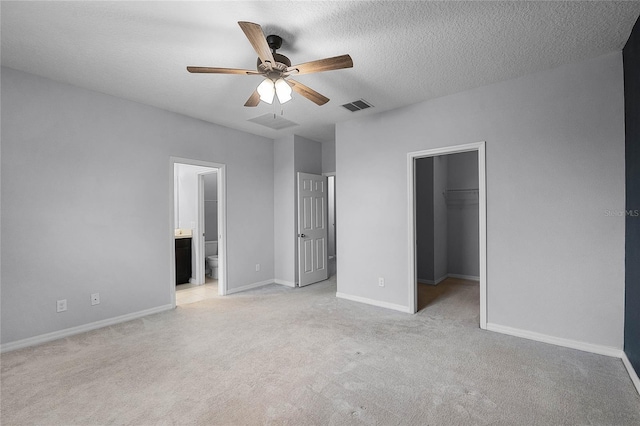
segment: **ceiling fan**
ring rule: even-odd
[[[188,66],[187,70],[192,73],[237,74],[265,76],[265,78],[245,103],[245,107],[256,107],[261,100],[269,104],[272,104],[275,94],[281,104],[291,99],[291,93],[292,89],[299,94],[319,105],[324,105],[330,99],[297,81],[290,78],[292,76],[353,67],[353,60],[348,54],[304,63],[292,66],[289,58],[275,52],[282,46],[282,38],[276,35],[265,36],[260,25],[249,22],[240,21],[238,23],[258,55],[257,70],[238,69],[232,68],[204,67]]]

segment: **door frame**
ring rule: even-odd
[[[479,234],[480,304],[480,329],[487,329],[487,258],[486,247],[487,235],[486,180],[486,164],[485,141],[480,142],[412,152],[407,153],[408,210],[408,244],[409,308],[413,314],[417,312],[417,278],[416,255],[416,231],[415,210],[416,206],[415,193],[415,160],[422,158],[434,157],[444,155],[477,151],[478,155]]]
[[[170,177],[171,175],[170,196],[171,201],[169,220],[169,234],[170,238],[169,251],[169,290],[171,303],[174,309],[176,305],[175,289],[176,285],[175,274],[175,238],[174,231],[176,210],[175,212],[175,190],[176,182],[174,174],[175,164],[182,164],[207,167],[217,169],[218,177],[217,181],[218,201],[218,288],[218,294],[223,296],[228,293],[227,270],[227,255],[226,232],[227,227],[226,210],[226,165],[222,163],[217,163],[171,156],[169,163]],[[200,192],[198,198],[198,203],[201,205]],[[200,205],[198,207],[198,215],[200,211]],[[197,178],[200,180],[201,176]]]

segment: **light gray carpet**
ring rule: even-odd
[[[479,330],[477,285],[465,285],[434,300],[415,316],[335,298],[336,284],[331,280],[300,289],[271,285],[245,293],[189,304],[171,311],[34,347],[1,355],[1,422],[3,426],[28,424],[47,425],[165,424],[238,425],[266,424],[493,425],[640,425],[640,400],[620,360]]]

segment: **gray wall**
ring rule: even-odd
[[[154,108],[93,92],[2,67],[1,77],[2,145],[2,206],[1,325],[2,343],[9,342],[170,304],[170,248],[173,243],[171,212],[173,205],[171,156],[227,164],[227,216],[228,284],[231,289],[273,278],[274,195],[273,190],[273,141]],[[56,299],[68,299],[68,312],[56,313]],[[101,294],[101,305],[90,307],[90,293]],[[255,271],[255,263],[263,265],[260,272]]]
[[[274,268],[276,280],[288,285],[294,285],[296,281],[295,266],[296,253],[295,248],[296,241],[295,218],[296,212],[295,195],[294,136],[288,136],[274,141],[274,233],[274,255],[275,263]]]
[[[322,173],[329,173],[336,172],[336,161],[335,154],[336,150],[335,145],[335,141],[331,141],[327,142],[323,142],[321,145],[322,165]]]
[[[624,209],[624,126],[622,64],[620,51],[604,56],[387,112],[338,123],[336,131],[336,166],[340,173],[338,196],[338,292],[407,307],[411,283],[408,265],[407,153],[427,149],[486,141],[487,193],[487,290],[489,323],[600,345],[622,348],[624,288],[624,217],[606,217],[605,209]],[[386,287],[377,286],[377,277],[386,277]]]
[[[274,141],[274,224],[275,280],[281,284],[292,285],[297,282],[297,207],[297,172],[322,174],[322,144],[296,135],[292,135]]]
[[[295,146],[295,171],[320,175],[323,173],[322,167],[322,148],[323,144],[297,135],[294,136]]]
[[[479,209],[477,193],[469,192],[455,192],[447,199],[447,208],[448,274],[478,278],[480,274],[479,267]],[[478,157],[477,152],[466,152],[448,155],[448,166],[447,189],[478,189]]]
[[[417,159],[415,165],[415,204],[416,214],[415,218],[416,224],[416,267],[417,279],[422,282],[426,282],[431,284],[435,281],[434,274],[434,202],[433,179],[433,157]]]
[[[448,156],[436,156],[433,162],[433,192],[434,200],[433,204],[434,212],[434,231],[433,235],[434,241],[434,279],[436,283],[446,278],[448,271],[448,211],[446,201],[443,193],[447,189],[448,167]]]

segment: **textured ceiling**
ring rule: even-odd
[[[261,1],[189,2],[1,2],[1,65],[272,138],[294,133],[319,141],[333,140],[336,122],[407,105],[622,49],[640,12],[640,2],[483,2],[326,1],[300,2]],[[279,52],[289,57],[294,64],[349,53],[354,60],[354,68],[296,77],[299,81],[332,99],[322,107],[298,96],[281,108],[262,103],[254,109],[242,106],[261,79],[255,76],[200,74],[189,74],[186,65],[254,69],[257,56],[238,25],[241,20],[260,23],[266,34],[276,33],[285,39]],[[276,130],[248,121],[260,115],[279,114],[300,126]],[[353,114],[339,105],[362,98],[375,106]]]

